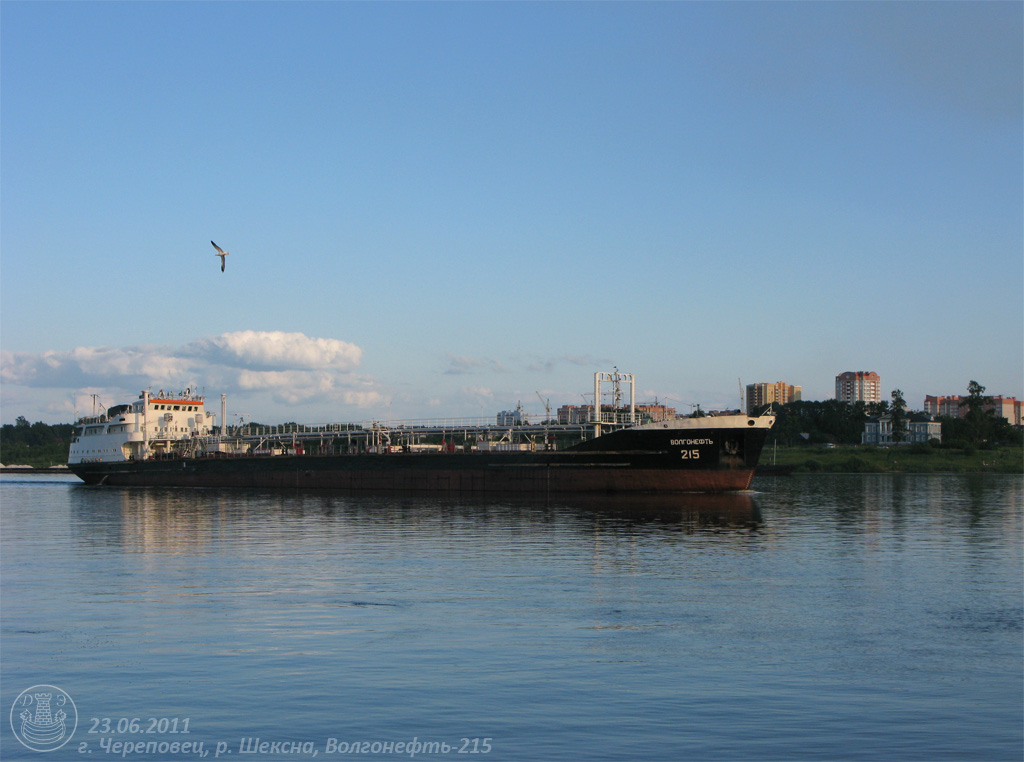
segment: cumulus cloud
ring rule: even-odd
[[[313,338],[297,332],[288,333],[279,331],[265,332],[248,330],[228,333],[201,339],[189,345],[186,349],[197,357],[216,363],[236,367],[259,367],[269,369],[317,369],[330,368],[348,370],[358,366],[362,358],[363,349],[351,343],[331,338]]]
[[[128,348],[94,347],[81,347],[65,352],[48,351],[40,354],[0,352],[0,378],[6,383],[36,387],[76,387],[105,383],[114,377],[127,384],[164,384],[189,375],[192,362],[165,349],[140,347]]]
[[[321,372],[291,371],[268,371],[243,369],[239,371],[236,378],[238,387],[246,391],[270,391],[289,402],[298,402],[316,395],[329,395],[333,388],[333,379],[329,373]]]
[[[336,339],[310,337],[301,333],[241,331],[200,338],[181,347],[81,347],[62,352],[49,351],[41,353],[0,352],[0,374],[8,398],[13,387],[32,389],[101,389],[118,401],[121,395],[141,389],[160,387],[169,389],[210,386],[229,394],[269,395],[275,401],[292,405],[316,401],[326,401],[364,408],[387,402],[374,380],[355,374],[364,353],[357,345]]]

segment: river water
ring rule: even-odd
[[[88,488],[69,476],[5,476],[1,483],[0,755],[5,760],[232,758],[260,762],[279,759],[680,760],[1021,760],[1024,747],[1022,479],[1014,476],[828,475],[758,478],[753,494],[715,499],[687,496],[661,500],[526,500],[348,496],[326,492]],[[57,736],[40,737],[64,713]]]

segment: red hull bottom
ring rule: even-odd
[[[748,490],[754,474],[754,468],[712,470],[527,468],[498,468],[473,470],[417,469],[385,470],[378,471],[285,469],[240,471],[224,470],[205,472],[184,467],[176,470],[132,471],[108,470],[104,473],[78,473],[88,483],[115,486],[167,486],[200,487],[333,489],[375,492],[422,491],[473,493],[501,492],[522,493],[671,493],[694,492],[715,493]]]

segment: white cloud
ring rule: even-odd
[[[458,356],[450,354],[447,355],[449,366],[444,372],[447,375],[460,375],[483,371],[505,372],[505,368],[497,361],[487,358],[480,358],[464,355]]]
[[[91,384],[103,384],[115,378],[131,385],[165,384],[188,376],[192,363],[186,358],[178,357],[164,349],[148,347],[119,348],[103,347],[79,347],[67,352],[48,351],[41,354],[0,352],[0,378],[6,383],[36,387],[79,387]]]
[[[474,386],[472,387],[463,387],[460,391],[463,396],[475,398],[482,401],[484,400],[489,401],[494,399],[494,394],[493,390],[487,387],[482,387]]]
[[[345,403],[359,408],[364,409],[382,406],[388,404],[389,399],[385,395],[378,391],[362,391],[348,390],[342,393],[342,398]]]
[[[289,333],[277,331],[267,332],[249,330],[228,333],[201,339],[189,345],[186,350],[209,361],[234,367],[260,367],[270,369],[309,369],[332,368],[346,370],[359,366],[363,352],[361,348],[348,342],[329,338],[312,338],[296,332]]]
[[[122,402],[144,388],[213,388],[233,396],[238,404],[252,408],[262,399],[290,406],[321,404],[325,407],[343,405],[366,409],[389,401],[375,380],[355,373],[364,351],[355,344],[331,338],[309,337],[301,333],[241,331],[200,338],[181,347],[80,347],[64,352],[23,353],[0,352],[0,377],[4,384],[4,398],[9,401],[42,394],[31,390],[47,390],[55,398],[70,399],[78,391],[75,407],[82,411],[81,390],[99,393],[106,405]]]
[[[282,400],[295,403],[317,395],[328,396],[333,389],[333,380],[329,373],[321,372],[295,371],[267,371],[242,369],[237,373],[237,387],[245,391],[269,391]]]

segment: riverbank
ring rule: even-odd
[[[984,449],[949,449],[915,445],[892,447],[863,446],[806,446],[769,448],[762,454],[761,463],[766,466],[777,465],[791,468],[796,472],[866,473],[892,472],[911,473],[993,473],[1024,474],[1024,448],[1007,446]]]

